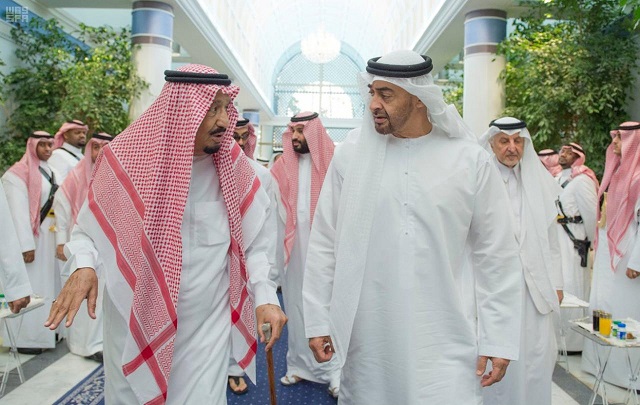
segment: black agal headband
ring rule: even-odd
[[[189,83],[206,84],[212,84],[224,86],[228,86],[232,84],[227,74],[219,74],[203,73],[179,71],[165,70],[165,80],[169,82]]]

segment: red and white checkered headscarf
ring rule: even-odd
[[[69,226],[74,225],[79,211],[87,196],[89,185],[94,164],[92,160],[92,148],[93,144],[100,144],[104,146],[110,142],[109,140],[96,138],[92,137],[86,144],[85,148],[84,157],[69,173],[60,187],[58,191],[63,193],[70,205],[70,212],[71,216]],[[101,136],[109,137],[111,136],[105,133],[100,133]]]
[[[132,387],[142,387],[148,393],[150,380],[158,386],[139,400],[145,403],[165,403],[178,322],[176,310],[182,266],[182,246],[181,227],[191,179],[195,134],[218,92],[226,94],[233,100],[239,91],[238,87],[206,84],[167,82],[156,100],[141,116],[104,148],[96,163],[89,193],[89,207],[115,250],[119,270],[133,292],[128,334],[123,357],[123,372]],[[219,151],[213,155],[229,217],[231,241],[229,249],[230,303],[232,354],[240,366],[245,368],[252,364],[257,348],[255,318],[253,300],[247,289],[247,274],[243,236],[244,215],[255,207],[254,197],[260,189],[260,183],[246,158],[232,136],[237,119],[237,112],[232,102],[228,105],[229,123]],[[204,74],[216,74],[216,70],[200,65],[186,65],[180,71]]]
[[[285,228],[284,250],[285,254],[285,264],[288,264],[293,245],[297,220],[298,178],[298,166],[299,154],[294,151],[292,144],[293,127],[303,125],[303,133],[308,145],[312,160],[311,183],[310,216],[310,224],[313,218],[320,191],[329,165],[333,156],[335,145],[318,117],[307,121],[290,122],[282,136],[283,153],[281,158],[272,167],[271,172],[277,182],[280,192],[282,202],[287,214]],[[312,115],[312,112],[302,112],[293,117],[304,117]]]
[[[87,132],[88,130],[88,126],[78,120],[72,120],[64,123],[62,125],[58,131],[54,136],[54,148],[56,149],[61,147],[65,141],[64,138],[64,133],[70,130],[77,129],[81,129]]]
[[[540,160],[548,171],[554,177],[562,171],[562,167],[558,164],[559,156],[558,152],[552,149],[544,149],[537,153]]]
[[[605,170],[598,194],[599,200],[605,191],[607,194],[606,214],[607,228],[607,238],[611,259],[611,267],[614,272],[618,264],[628,251],[630,242],[627,233],[628,226],[635,217],[635,206],[640,194],[640,129],[629,130],[619,129],[621,141],[621,157],[613,153],[614,147],[611,143],[606,151],[606,157]],[[638,122],[624,122],[620,127],[638,126]],[[610,132],[613,139],[619,130],[614,130]],[[598,209],[598,221],[602,213]],[[598,241],[596,237],[596,246]]]
[[[40,205],[42,190],[42,175],[39,170],[40,160],[37,155],[36,149],[39,142],[54,142],[50,134],[44,131],[35,131],[32,135],[41,137],[29,137],[28,139],[25,153],[22,158],[7,170],[14,174],[22,180],[27,186],[29,203],[30,221],[34,236],[39,236],[40,220]]]
[[[572,170],[570,179],[573,179],[579,175],[584,174],[591,178],[595,185],[597,190],[599,186],[599,182],[596,175],[593,170],[588,167],[584,165],[586,159],[586,155],[583,149],[579,144],[573,142],[563,146],[564,147],[569,147],[572,152],[576,153],[578,157],[573,163],[571,167]]]
[[[248,128],[248,137],[245,144],[244,148],[244,152],[249,159],[255,160],[254,155],[255,150],[257,143],[257,137],[255,134],[255,127],[250,123],[245,126]]]

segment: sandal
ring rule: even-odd
[[[294,375],[284,375],[280,380],[281,384],[285,386],[290,386],[299,383],[303,379],[299,377]]]
[[[242,395],[247,393],[248,391],[248,386],[244,380],[244,378],[239,376],[228,376],[228,385],[230,389],[234,394],[238,395]],[[237,390],[237,389],[240,385],[240,380],[245,383],[245,388],[241,390]],[[232,380],[235,385],[236,389],[233,388],[231,384]]]

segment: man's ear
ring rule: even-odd
[[[424,109],[428,108],[426,106],[417,96],[413,95],[411,96],[414,97],[414,106],[419,109],[425,108]]]

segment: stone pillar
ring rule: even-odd
[[[135,119],[145,111],[159,95],[164,84],[164,71],[171,68],[172,52],[173,22],[174,18],[173,9],[169,4],[157,1],[135,1],[133,5],[132,18],[132,44],[134,45],[133,58],[138,75],[150,85],[132,104],[130,110],[130,118]]]
[[[503,81],[499,79],[500,73],[504,70],[506,62],[503,56],[496,55],[497,46],[506,36],[506,11],[487,9],[473,11],[466,14],[465,19],[464,91],[463,106],[464,120],[476,135],[480,136],[488,127],[490,121],[500,116],[505,105],[505,89]]]

